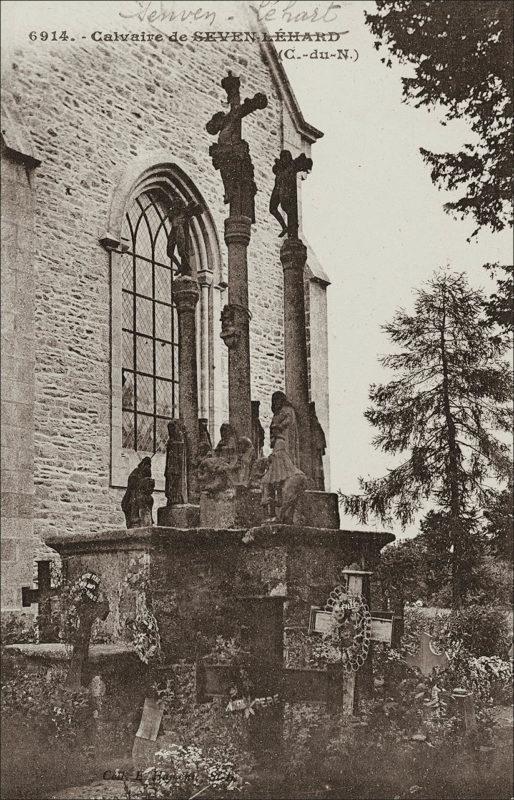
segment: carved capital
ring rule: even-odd
[[[183,275],[176,278],[173,282],[172,292],[174,301],[179,315],[183,312],[194,312],[199,298],[199,290],[197,281],[191,277]]]
[[[225,241],[227,245],[234,243],[242,244],[248,246],[251,235],[251,219],[246,216],[230,216],[225,221]]]
[[[296,238],[292,238],[290,239],[286,239],[281,247],[280,256],[284,271],[290,269],[303,271],[307,260],[307,249],[301,240]]]
[[[227,347],[231,349],[236,347],[241,336],[251,317],[249,310],[237,304],[228,304],[222,309],[221,316],[222,329],[220,335]]]
[[[212,285],[213,279],[213,274],[211,270],[202,270],[197,272],[197,277],[198,283],[201,287],[206,286],[208,287]]]

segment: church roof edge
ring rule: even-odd
[[[304,117],[297,99],[294,93],[285,69],[280,60],[273,41],[264,41],[260,40],[260,47],[270,68],[273,79],[279,89],[279,93],[290,113],[295,126],[300,136],[310,144],[323,137],[324,133],[306,121]],[[268,30],[262,21],[258,19],[257,11],[250,5],[245,4],[250,23],[260,34],[267,34]]]

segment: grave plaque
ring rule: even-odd
[[[331,611],[324,610],[318,607],[311,607],[309,625],[309,633],[317,633],[324,634],[331,633],[334,628],[334,619]]]
[[[393,612],[380,612],[372,612],[371,619],[371,641],[391,644],[392,639],[393,617]]]
[[[136,733],[136,737],[155,742],[157,738],[163,714],[163,713],[156,701],[149,698],[145,698],[142,715],[139,727]]]

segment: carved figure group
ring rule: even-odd
[[[255,458],[254,448],[250,439],[246,437],[238,437],[230,423],[224,423],[220,429],[220,440],[213,451],[205,442],[199,450],[198,481],[201,490],[214,494],[239,485],[250,486],[252,468]]]
[[[195,216],[199,216],[203,211],[202,206],[194,202],[186,203],[181,197],[176,197],[174,200],[168,215],[171,227],[167,242],[167,255],[172,261],[176,250],[180,261],[179,274],[187,276],[191,276],[192,272],[190,246],[190,231],[191,221]]]
[[[230,214],[247,216],[255,223],[255,214],[254,199],[257,189],[254,179],[254,172],[247,142],[242,139],[242,119],[258,109],[264,109],[268,102],[265,94],[258,93],[252,98],[248,98],[241,102],[240,93],[240,79],[229,71],[228,75],[220,82],[227,95],[229,112],[217,111],[206,125],[206,130],[212,135],[218,134],[218,141],[210,147],[210,151],[215,169],[220,170],[225,192],[224,202],[230,205]]]
[[[279,237],[287,234],[288,238],[298,238],[299,221],[298,212],[297,176],[298,172],[307,172],[312,169],[313,161],[302,153],[295,159],[289,150],[282,150],[279,157],[275,162],[273,169],[275,176],[275,181],[270,200],[269,208],[270,212],[280,224],[282,229]],[[279,209],[280,207],[287,218],[287,223]]]
[[[150,457],[145,457],[129,475],[126,490],[121,502],[121,507],[125,517],[127,528],[144,527],[153,525],[152,511],[154,502],[152,494],[155,488],[155,482],[152,477]]]

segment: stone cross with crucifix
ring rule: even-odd
[[[217,112],[205,126],[209,134],[218,134],[218,142],[212,145],[209,150],[215,169],[219,170],[223,181],[225,192],[225,201],[230,207],[230,216],[244,216],[255,222],[254,196],[257,190],[254,180],[254,172],[247,142],[242,139],[242,119],[257,110],[265,108],[268,103],[266,95],[258,93],[252,98],[246,98],[242,103],[240,96],[240,79],[229,71],[227,76],[221,80],[221,84],[227,95],[229,110],[225,112]]]
[[[240,95],[240,79],[229,71],[221,84],[227,95],[229,110],[216,112],[206,125],[206,130],[213,135],[218,134],[218,141],[210,146],[209,150],[215,169],[220,171],[224,187],[224,200],[229,206],[229,216],[225,222],[225,239],[228,250],[228,304],[222,311],[222,337],[229,350],[229,420],[239,437],[251,438],[252,434],[249,328],[247,249],[250,241],[251,225],[255,220],[255,207],[254,200],[257,189],[254,179],[254,171],[248,144],[242,137],[242,120],[255,111],[266,107],[268,103],[266,95],[259,93],[242,101]]]

